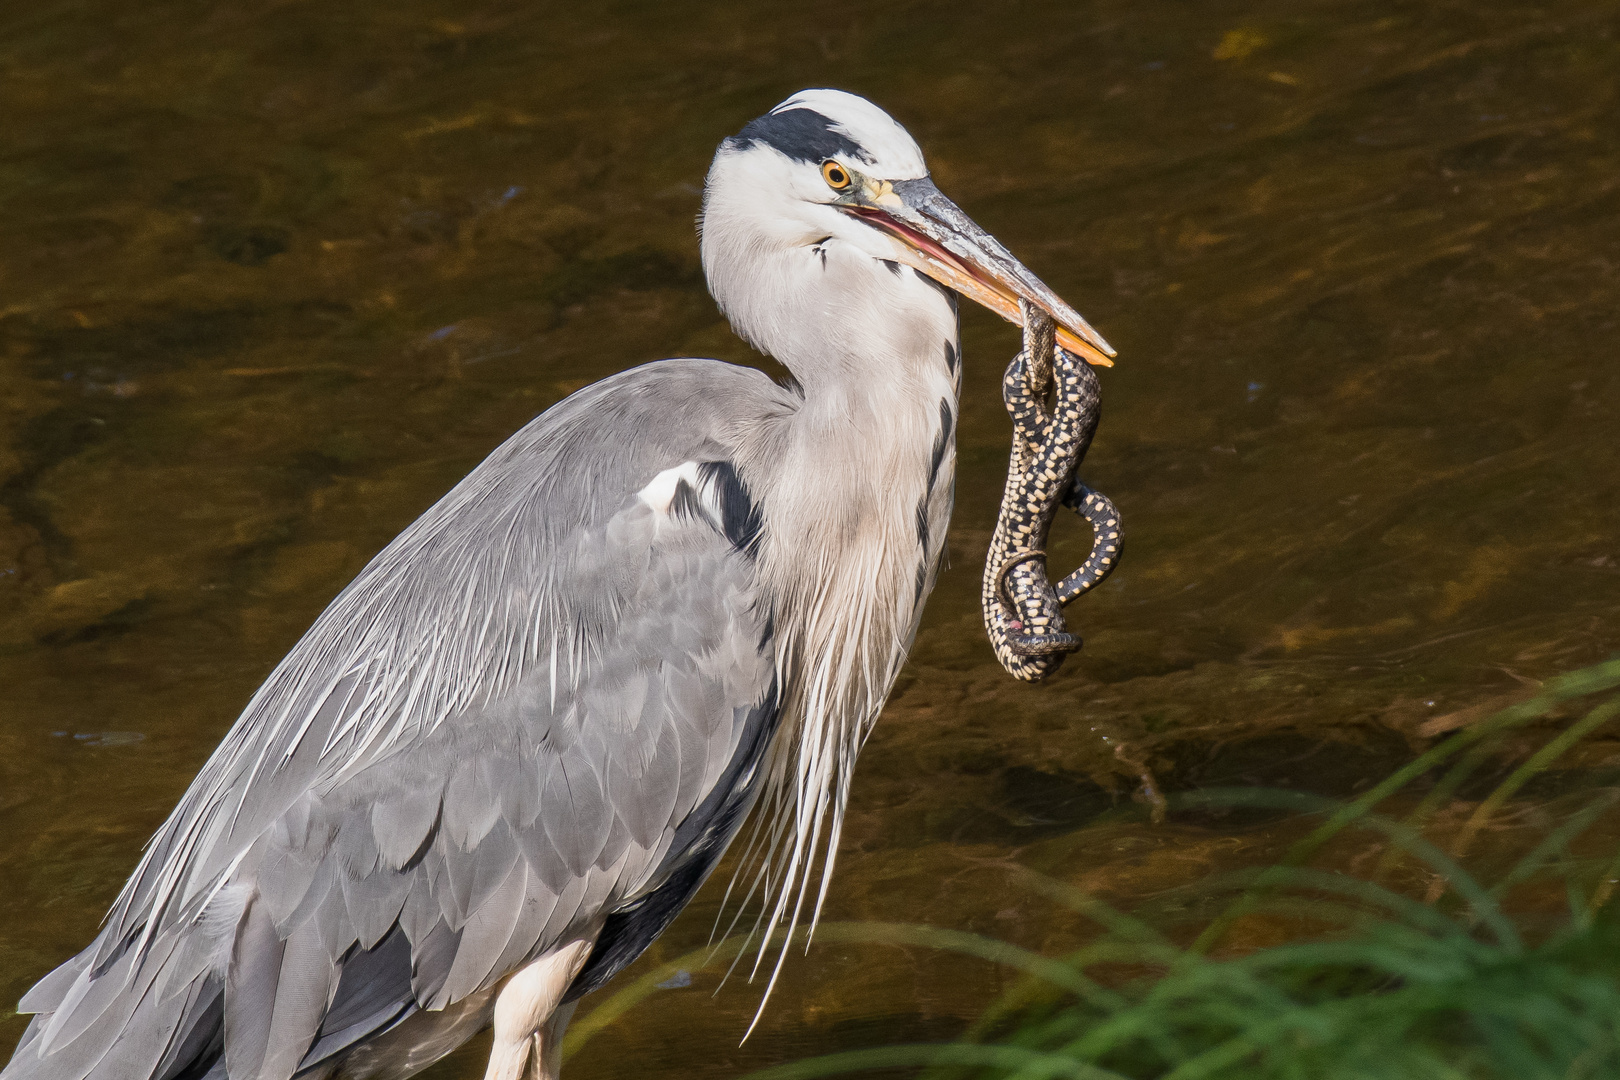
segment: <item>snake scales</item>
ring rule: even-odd
[[[982,607],[988,633],[999,661],[1016,678],[1035,683],[1056,671],[1067,655],[1082,648],[1082,639],[1068,631],[1061,608],[1105,579],[1117,564],[1122,548],[1120,517],[1112,502],[1079,479],[1075,473],[1090,445],[1100,417],[1100,385],[1096,373],[1081,359],[1055,346],[1055,324],[1045,312],[1024,301],[1024,348],[1009,366],[1003,380],[1003,396],[1013,423],[1013,446],[1007,482],[988,555],[982,591]],[[1082,566],[1053,586],[1047,575],[1045,545],[1059,503],[1068,507],[1090,522],[1094,535],[1091,553]]]

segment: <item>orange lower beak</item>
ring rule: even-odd
[[[886,185],[880,205],[846,205],[841,208],[886,231],[900,242],[900,257],[905,263],[1017,325],[1022,326],[1021,298],[1049,314],[1055,320],[1057,345],[1094,365],[1111,367],[1115,350],[1074,310],[1028,270],[997,241],[981,229],[925,178]]]
[[[935,280],[994,312],[1012,324],[1022,327],[1024,320],[1017,296],[993,282],[984,280],[953,259],[942,259],[930,252],[912,247],[919,257],[911,264]],[[1113,367],[1113,359],[1095,346],[1081,338],[1058,322],[1056,336],[1058,346],[1080,357],[1093,366]],[[1047,312],[1057,320],[1056,313]]]

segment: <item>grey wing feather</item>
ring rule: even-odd
[[[206,1018],[218,1016],[229,1074],[287,1078],[404,1021],[474,995],[553,943],[660,893],[663,907],[704,874],[685,869],[675,836],[744,748],[757,759],[761,731],[775,723],[775,686],[768,599],[759,594],[748,551],[726,527],[738,510],[716,502],[733,495],[702,479],[688,484],[676,512],[636,497],[656,473],[692,462],[725,462],[731,417],[784,406],[764,376],[705,361],[670,361],[624,374],[572,397],[520,432],[383,552],[340,595],[266,682],[160,831],[89,949],[41,982],[24,1002],[41,1013],[4,1077],[170,1076],[207,1062],[179,1060],[182,1046],[220,1051]],[[141,1071],[102,1065],[110,1039],[150,1012]],[[128,1000],[161,981],[150,1003]]]
[[[285,946],[266,910],[254,902],[250,902],[244,914],[232,956],[228,963],[223,1008],[224,1055],[230,1075],[245,1077],[257,1075],[268,1039],[275,998],[276,982]]]

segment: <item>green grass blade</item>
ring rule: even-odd
[[[1531,877],[1553,857],[1567,851],[1570,842],[1591,827],[1600,816],[1612,808],[1620,797],[1620,791],[1611,790],[1597,795],[1584,807],[1571,816],[1514,865],[1490,890],[1492,896],[1499,897],[1513,886]]]
[[[768,1068],[748,1074],[741,1080],[801,1080],[878,1069],[936,1065],[974,1066],[1017,1071],[1017,1075],[1034,1078],[1067,1078],[1071,1080],[1131,1080],[1123,1075],[1072,1058],[1017,1047],[964,1044],[905,1044],[894,1046],[835,1053]]]
[[[1517,769],[1482,802],[1463,829],[1453,848],[1458,855],[1465,854],[1476,834],[1514,793],[1538,773],[1544,770],[1588,734],[1620,715],[1620,699],[1596,707],[1578,722],[1572,725],[1542,747]]]

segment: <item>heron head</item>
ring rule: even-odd
[[[1020,325],[1020,299],[1031,302],[1055,319],[1059,345],[1095,364],[1108,365],[1115,352],[1083,318],[943,194],[932,181],[918,144],[893,118],[866,99],[838,90],[812,89],[794,95],[721,143],[705,191],[703,257],[712,290],[740,330],[757,343],[768,336],[736,312],[736,294],[769,287],[792,290],[793,255],[822,255],[830,241],[885,264],[903,264]]]

